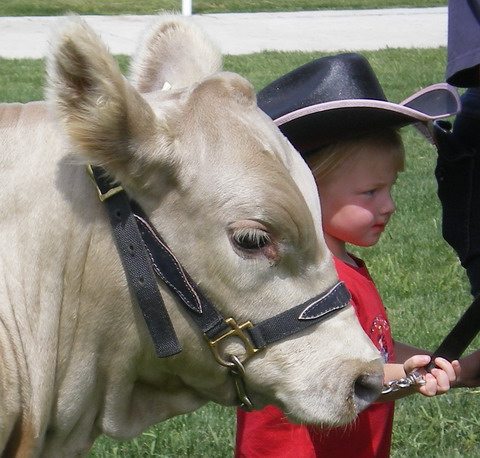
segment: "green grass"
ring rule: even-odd
[[[176,11],[181,11],[181,0],[144,0],[140,1],[124,0],[32,0],[1,0],[0,5],[0,16],[17,16],[62,15],[69,11],[73,11],[82,14],[155,14],[161,10]],[[303,11],[329,9],[358,9],[396,7],[428,7],[443,6],[447,5],[447,0],[294,0],[192,0],[193,14],[241,12],[280,11]]]
[[[104,437],[98,440],[89,454],[89,458],[148,458],[152,457],[163,458],[195,458],[199,457],[212,458],[225,458],[233,456],[234,446],[235,409],[231,408],[225,408],[212,403],[190,414],[177,417],[151,428],[139,437],[129,441],[115,441]]]
[[[433,174],[436,153],[413,128],[405,128],[404,135],[407,152],[407,169],[400,177],[394,193],[398,209],[380,243],[374,248],[354,251],[366,260],[381,292],[388,310],[395,338],[411,344],[433,350],[452,326],[471,300],[465,275],[451,249],[443,242],[440,232],[441,213],[435,193],[436,186]],[[475,390],[455,390],[441,397],[429,399],[418,396],[398,401],[393,440],[393,457],[480,457],[480,420],[478,416],[479,399]],[[90,457],[232,457],[234,434],[234,411],[211,404],[191,414],[178,417],[151,428],[137,439],[126,442],[118,442],[105,438],[98,439],[91,452]],[[444,80],[445,48],[430,50],[403,50],[393,49],[364,53],[370,60],[383,86],[389,100],[399,102],[421,87]],[[289,53],[268,52],[247,56],[225,56],[225,68],[243,74],[259,89],[278,76],[297,66],[322,55],[318,53]],[[0,101],[24,101],[42,98],[43,61],[0,61]],[[126,68],[127,57],[120,57],[121,68]],[[478,338],[471,348],[478,348],[480,343]]]

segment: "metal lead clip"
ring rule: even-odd
[[[384,395],[417,385],[423,385],[426,383],[423,376],[417,372],[410,372],[406,377],[390,381],[385,384],[381,394]]]

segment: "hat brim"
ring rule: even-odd
[[[426,122],[451,116],[457,113],[460,108],[460,101],[457,92],[449,85],[440,83],[421,90],[399,104],[392,103],[387,101],[368,99],[351,99],[327,102],[302,108],[286,114],[274,120],[279,128],[300,153],[304,154],[315,150],[325,145],[342,139],[354,137],[384,128],[400,128],[407,125],[422,122]]]

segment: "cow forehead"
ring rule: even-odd
[[[273,123],[269,117],[256,106],[246,117],[236,121],[240,125],[236,134],[239,146],[228,154],[242,154],[243,167],[249,169],[252,174],[246,174],[247,180],[258,180],[271,203],[275,202],[282,208],[288,208],[293,220],[306,219],[306,212],[310,213],[308,220],[312,219],[320,229],[321,225],[320,204],[316,184],[310,169],[301,156]],[[234,142],[231,134],[228,142]]]
[[[176,119],[175,155],[183,161],[183,183],[203,200],[208,199],[214,207],[238,218],[244,217],[258,219],[289,228],[297,233],[312,232],[312,221],[316,232],[321,227],[319,200],[315,182],[307,165],[267,115],[259,109],[249,83],[241,77],[227,75],[228,89],[222,75],[197,90],[169,91],[160,91],[147,97],[152,105],[171,106],[173,115]]]
[[[207,200],[215,213],[228,222],[243,219],[251,219],[263,222],[273,228],[277,228],[294,240],[298,241],[302,239],[305,244],[311,243],[316,230],[314,220],[318,214],[314,203],[316,194],[315,182],[311,183],[312,189],[307,186],[309,171],[303,160],[297,161],[295,157],[298,153],[285,140],[270,121],[265,123],[265,129],[261,129],[259,125],[263,122],[263,115],[257,117],[251,116],[246,123],[239,123],[237,132],[226,135],[204,131],[205,137],[196,144],[190,143],[191,150],[184,154],[195,162],[195,175],[193,179],[189,171],[184,172],[189,176],[184,180],[194,196],[193,200]],[[307,199],[303,191],[310,193],[313,198]]]

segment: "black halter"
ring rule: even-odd
[[[315,324],[348,305],[351,296],[343,283],[339,282],[330,290],[284,312],[258,323],[254,324],[249,321],[240,325],[232,318],[225,319],[211,303],[207,300],[153,227],[140,207],[129,198],[120,184],[112,182],[101,168],[88,166],[88,171],[96,186],[100,200],[106,205],[118,251],[121,257],[128,283],[138,302],[149,330],[157,355],[161,358],[171,356],[180,352],[181,348],[158,287],[155,274],[163,281],[178,298],[189,315],[203,332],[217,361],[231,370],[242,407],[251,409],[252,405],[246,394],[243,383],[244,368],[243,363],[254,354],[267,346]],[[232,336],[240,339],[244,346],[244,352],[241,356],[220,354],[219,343]]]

